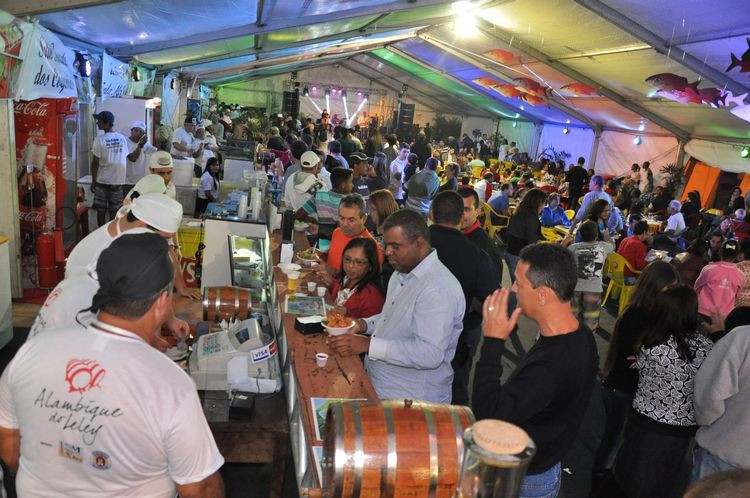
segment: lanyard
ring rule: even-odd
[[[124,329],[96,320],[90,325],[93,327],[112,334],[119,336],[137,340],[146,343],[141,337],[134,333]]]

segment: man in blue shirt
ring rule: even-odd
[[[436,251],[430,246],[430,233],[422,216],[414,211],[404,209],[390,215],[383,225],[385,252],[389,262],[395,270],[389,282],[385,303],[381,313],[366,319],[358,319],[349,334],[332,337],[328,340],[334,352],[345,356],[366,353],[365,366],[380,399],[408,399],[450,404],[453,373],[451,364],[462,327],[466,299],[457,278],[439,260]]]
[[[512,194],[512,189],[509,183],[505,183],[501,185],[499,192],[490,198],[488,203],[496,213],[503,215],[508,215],[510,197]]]
[[[615,207],[609,194],[603,191],[604,181],[602,175],[596,175],[591,178],[589,185],[589,191],[584,197],[580,207],[572,221],[569,231],[572,234],[575,228],[584,218],[588,210],[597,200],[602,199],[607,200],[611,207]],[[611,209],[608,224],[610,234],[618,227],[622,230],[622,220],[618,210]]]

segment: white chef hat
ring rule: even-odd
[[[158,151],[153,153],[152,153],[149,159],[149,168],[154,169],[160,169],[173,168],[173,162],[172,157],[170,153],[165,151]]]
[[[161,193],[149,193],[140,196],[132,202],[130,209],[134,216],[148,225],[164,232],[171,233],[175,233],[178,229],[181,222],[183,211],[182,205],[178,202]]]
[[[131,129],[136,128],[138,128],[144,131],[145,133],[146,129],[146,124],[142,121],[136,121],[131,125]]]
[[[151,193],[158,193],[163,194],[166,190],[166,186],[162,177],[155,174],[148,174],[141,178],[127,194],[126,199],[132,199],[135,192],[136,192],[140,195]]]

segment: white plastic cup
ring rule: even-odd
[[[317,289],[317,295],[320,297],[324,297],[327,289],[323,286],[318,286]]]
[[[325,353],[316,353],[316,362],[318,367],[325,367],[327,363],[328,357],[329,355]]]
[[[311,281],[307,283],[307,288],[309,293],[314,293],[316,289],[318,283]]]

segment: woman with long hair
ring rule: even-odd
[[[447,190],[451,190],[455,191],[458,190],[458,181],[457,177],[459,173],[459,168],[457,164],[453,163],[449,163],[445,165],[444,174],[446,181],[439,187],[438,192],[442,192]]]
[[[200,217],[205,211],[209,202],[217,202],[220,190],[220,182],[217,175],[220,165],[217,157],[212,157],[207,160],[205,168],[200,180],[200,184],[198,188],[196,203],[196,217]]]
[[[389,182],[388,173],[387,175],[388,168],[386,161],[386,155],[381,152],[374,153],[372,165],[374,174],[367,177],[367,181],[370,192],[387,188]]]
[[[608,225],[611,209],[610,203],[605,199],[598,199],[590,207],[581,221],[591,220],[597,224],[598,230],[597,240],[614,243],[609,233]],[[580,235],[576,232],[575,242],[580,242],[581,240]]]
[[[382,238],[382,224],[389,215],[399,210],[399,207],[391,191],[387,189],[382,189],[371,192],[369,199],[369,210],[370,216],[375,226],[375,235]]]
[[[629,367],[633,361],[627,359],[633,356],[642,330],[653,315],[653,307],[656,295],[667,287],[675,285],[680,281],[676,269],[665,261],[655,261],[647,266],[639,276],[628,305],[615,324],[603,369],[602,390],[606,416],[605,431],[602,437],[595,459],[593,469],[595,475],[602,475],[609,471],[613,465],[627,416],[638,382],[638,371]]]
[[[509,269],[511,280],[515,283],[515,269],[518,263],[520,251],[528,245],[533,244],[543,239],[541,229],[540,214],[545,205],[547,194],[542,189],[532,188],[522,198],[510,219],[506,235],[507,241],[507,246],[504,257]]]
[[[384,294],[381,281],[380,266],[376,242],[367,236],[351,239],[344,249],[341,269],[328,288],[336,306],[343,307],[346,315],[354,319],[370,317],[381,312],[384,302]]]
[[[691,441],[698,427],[695,418],[693,399],[695,374],[710,351],[713,343],[698,332],[698,296],[692,288],[682,283],[667,288],[655,295],[652,317],[645,325],[638,341],[634,366],[638,371],[638,382],[623,440],[614,468],[615,479],[628,496],[647,498],[682,496],[689,475],[689,465],[684,464]]]

